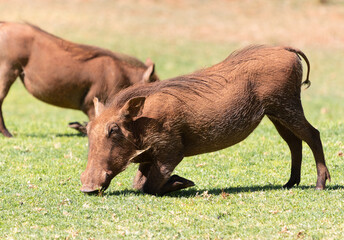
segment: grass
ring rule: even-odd
[[[314,44],[301,46],[311,62],[311,88],[302,91],[304,109],[308,119],[321,133],[325,153],[332,180],[325,191],[315,191],[316,171],[314,159],[308,147],[304,145],[304,156],[300,186],[287,190],[280,187],[288,180],[290,172],[290,154],[287,146],[279,136],[271,123],[265,119],[257,129],[244,141],[230,148],[216,152],[187,158],[176,168],[175,173],[195,181],[197,186],[161,197],[144,195],[131,189],[131,185],[137,166],[133,165],[114,179],[103,197],[86,196],[80,193],[80,174],[85,169],[87,158],[87,138],[80,136],[66,126],[68,122],[88,120],[81,112],[57,108],[38,101],[28,94],[19,81],[14,84],[3,106],[3,110],[7,126],[14,136],[11,140],[0,136],[0,239],[232,239],[344,239],[344,202],[343,198],[344,174],[343,156],[339,153],[344,152],[344,115],[343,106],[344,94],[343,67],[344,48],[331,38],[325,44],[323,39],[314,38]],[[204,37],[196,31],[184,38],[178,29],[169,37],[165,31],[157,32],[153,22],[154,16],[167,16],[175,21],[174,26],[180,26],[187,17],[180,9],[178,5],[157,3],[155,7],[149,8],[156,2],[147,1],[139,2],[136,8],[130,1],[121,1],[115,5],[108,1],[102,1],[100,5],[92,1],[70,1],[66,8],[58,1],[45,1],[41,9],[30,12],[39,2],[33,1],[33,7],[23,6],[20,18],[32,21],[53,32],[74,41],[93,44],[132,54],[143,60],[149,56],[157,63],[157,71],[162,78],[168,78],[219,62],[233,50],[241,46],[243,35],[248,43],[256,43],[250,40],[251,32],[242,32],[240,38],[234,39],[223,37]],[[343,23],[339,14],[343,9],[339,3],[322,7],[308,0],[301,7],[294,1],[287,1],[288,5],[259,1],[268,5],[267,9],[274,11],[284,6],[289,14],[304,23],[300,11],[306,6],[307,17],[311,11],[321,13],[319,21],[330,13],[334,13],[322,29],[332,31],[331,18]],[[117,6],[123,17],[136,11],[142,17],[147,16],[142,21],[126,19],[122,22],[124,26],[114,27],[106,20],[117,20],[118,17],[110,15],[111,7]],[[15,9],[20,1],[16,0],[11,3],[0,1],[0,6],[6,6],[8,11],[0,10],[6,20],[21,20]],[[250,10],[234,1],[237,16]],[[263,30],[261,38],[268,43],[275,43],[276,39],[272,39]],[[251,22],[250,29],[254,29],[254,22],[243,17],[237,23]],[[196,9],[187,8],[186,12],[199,16]],[[296,43],[307,41],[312,36],[300,37]],[[104,9],[106,14],[97,17],[93,13]],[[185,29],[194,29],[193,23],[185,22]],[[65,17],[57,21],[62,10],[66,10]],[[292,33],[296,40],[300,25]],[[134,34],[139,27],[148,29]],[[199,7],[200,13],[205,14],[205,7]],[[209,15],[203,17],[210,20],[217,16]],[[199,1],[192,1],[191,8],[196,6]],[[218,17],[222,19],[224,14],[222,8]],[[288,40],[289,45],[296,44],[292,40]],[[176,16],[172,15],[173,7],[176,11]],[[286,24],[285,17],[281,17],[281,21]],[[170,28],[173,23],[166,23]],[[220,24],[217,29],[225,27]]]

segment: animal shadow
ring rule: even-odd
[[[281,185],[273,185],[269,184],[271,185],[257,186],[231,187],[225,188],[200,189],[191,188],[178,191],[166,194],[165,197],[178,198],[193,198],[201,195],[205,192],[210,195],[220,195],[224,193],[229,194],[235,194],[244,193],[257,192],[272,191],[286,189]],[[125,190],[117,190],[103,193],[104,195],[111,196],[119,196],[134,195],[139,196],[147,194],[131,189],[127,189]],[[339,190],[344,189],[344,186],[340,185],[332,185],[327,187],[325,191]],[[307,186],[301,185],[291,189],[303,189],[301,190],[314,189],[315,191],[315,186]]]
[[[85,137],[87,136],[83,133],[79,132],[80,133],[69,133],[59,134],[55,134],[56,137]]]
[[[183,198],[190,198],[195,197],[201,195],[205,192],[210,195],[220,195],[224,193],[229,194],[237,194],[241,193],[260,192],[268,191],[283,190],[287,190],[287,188],[283,188],[283,185],[266,185],[264,186],[256,186],[234,187],[223,188],[201,189],[192,189],[192,188],[179,191],[180,192],[175,192],[167,194],[166,196],[172,197]],[[338,185],[334,185],[332,186],[328,186],[325,191],[330,191],[344,189],[344,186]],[[310,189],[314,189],[314,191],[319,191],[315,190],[315,186],[308,186],[300,185],[292,188],[288,190],[294,189],[300,189],[305,190]]]
[[[201,195],[205,192],[210,195],[220,195],[224,193],[231,194],[246,193],[251,192],[268,191],[275,190],[279,190],[283,189],[283,185],[267,185],[263,186],[253,186],[235,187],[219,188],[199,189],[193,189],[193,188],[182,190],[178,192],[174,192],[166,195],[166,196],[173,197],[189,198],[194,197]]]
[[[267,185],[263,186],[256,186],[234,187],[223,188],[201,189],[197,189],[193,188],[185,189],[167,194],[163,197],[178,198],[193,198],[201,195],[205,192],[210,195],[220,195],[224,193],[229,194],[247,193],[252,192],[257,192],[272,191],[286,189],[281,185]],[[122,196],[135,195],[137,196],[146,195],[145,193],[131,189],[127,189],[123,190],[118,190],[106,192],[105,191],[104,195],[111,196]],[[338,185],[334,185],[332,186],[328,186],[325,191],[339,190],[344,189],[344,186]],[[291,189],[304,189],[302,190],[311,189],[315,189],[315,186],[306,186],[301,185]]]
[[[83,137],[87,136],[82,133],[75,132],[77,133],[43,133],[37,134],[33,133],[25,134],[19,134],[26,137],[37,138],[45,138],[54,136],[57,137]],[[16,136],[15,134],[14,136]]]
[[[138,196],[143,195],[147,195],[144,193],[136,190],[130,189],[127,189],[123,190],[118,190],[106,192],[105,191],[104,195],[113,196],[118,196],[122,195],[120,196],[134,195]]]

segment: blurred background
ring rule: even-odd
[[[289,45],[303,49],[331,51],[344,51],[344,0],[338,0],[203,0],[111,0],[10,0],[0,0],[0,10],[1,20],[33,23],[54,34],[72,41],[100,46],[116,51],[125,52],[142,58],[151,57],[157,61],[164,77],[176,75],[184,71],[183,66],[173,74],[169,72],[169,67],[173,68],[169,55],[178,54],[183,60],[188,58],[182,55],[190,55],[189,48],[191,52],[204,52],[199,56],[215,57],[214,61],[201,60],[190,56],[196,63],[209,65],[221,60],[218,56],[218,49],[222,49],[220,56],[225,57],[235,48],[242,47],[249,44],[260,44]],[[215,44],[216,48],[213,55],[210,51]]]
[[[1,20],[32,23],[51,33],[68,40],[80,43],[94,45],[135,56],[144,61],[149,56],[156,64],[156,69],[160,77],[164,79],[191,72],[203,67],[209,66],[221,61],[234,50],[252,44],[289,45],[303,50],[309,58],[311,65],[311,75],[312,87],[308,90],[303,92],[303,97],[306,103],[311,102],[316,108],[314,117],[323,114],[331,114],[335,117],[336,112],[344,109],[340,105],[344,99],[344,0],[198,0],[166,0],[162,1],[154,0],[38,0],[0,0],[0,12]]]
[[[8,21],[28,21],[50,31],[67,38],[78,39],[92,43],[98,37],[104,38],[104,44],[111,43],[111,39],[140,37],[147,41],[167,39],[171,41],[193,40],[223,43],[232,43],[240,45],[255,43],[290,44],[300,47],[343,48],[344,40],[344,0],[254,0],[189,0],[185,1],[179,0],[76,0],[15,0],[7,1],[1,0],[1,19]]]

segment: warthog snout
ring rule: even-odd
[[[82,183],[81,192],[92,195],[95,194],[100,194],[105,191],[108,187],[111,181],[109,175],[104,171],[89,171],[85,170],[81,175],[81,181]]]
[[[86,187],[82,187],[81,189],[81,193],[82,192],[89,195],[95,195],[101,192],[98,190],[94,190],[90,188]]]

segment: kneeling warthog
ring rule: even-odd
[[[81,191],[87,193],[96,193],[104,190],[109,186],[111,179],[125,169],[129,163],[139,163],[138,171],[134,179],[133,187],[146,193],[160,195],[195,185],[190,180],[171,174],[184,157],[215,151],[231,146],[245,139],[258,125],[265,115],[272,121],[280,135],[287,143],[291,152],[291,177],[284,187],[289,188],[299,184],[302,155],[302,140],[308,144],[314,155],[317,171],[316,189],[324,189],[326,180],[331,178],[326,166],[319,132],[306,120],[301,103],[300,93],[302,84],[309,84],[309,63],[303,52],[294,48],[283,47],[252,46],[233,53],[226,59],[218,64],[191,74],[163,81],[140,86],[134,86],[124,90],[117,95],[109,106],[105,107],[95,99],[96,116],[87,127],[89,141],[88,164],[81,176],[82,187]],[[302,83],[302,65],[299,56],[303,57],[308,66],[307,79]]]
[[[30,24],[24,24],[0,22],[0,132],[8,138],[12,136],[5,126],[1,109],[2,103],[14,81],[19,76],[27,90],[35,97],[47,103],[61,107],[81,110],[92,120],[94,113],[93,98],[97,97],[101,102],[105,102],[124,88],[137,83],[158,81],[158,77],[154,73],[154,64],[149,60],[145,64],[135,58],[96,47],[73,43],[54,36]],[[75,123],[70,126],[83,132],[84,128],[80,123]]]

